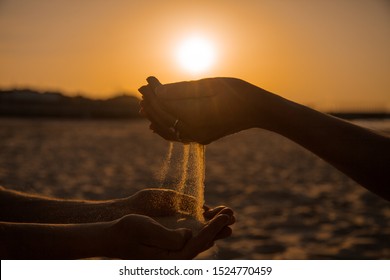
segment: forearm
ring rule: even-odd
[[[113,220],[119,218],[128,213],[125,199],[101,201],[64,200],[55,199],[31,195],[0,188],[0,221],[11,222],[40,223],[85,223],[107,221]]]
[[[110,223],[74,224],[65,225],[47,224],[38,224],[8,223],[0,222],[0,255],[1,259],[74,259],[104,256],[106,249],[104,245],[105,240],[109,239],[107,235],[107,229]]]
[[[275,104],[274,112],[277,112],[272,129],[270,129],[290,139],[304,147],[331,164],[344,173],[366,188],[390,201],[390,175],[388,171],[390,164],[390,138],[376,133],[372,131],[345,121],[292,102],[281,98]]]

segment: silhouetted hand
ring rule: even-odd
[[[201,230],[196,236],[192,236],[191,230],[182,228],[178,229],[169,229],[163,226],[150,217],[132,214],[112,222],[108,230],[107,239],[104,246],[105,256],[116,258],[129,259],[192,259],[200,253],[210,248],[216,239],[222,238],[228,236],[231,232],[228,226],[234,222],[234,218],[230,209],[222,208],[209,213],[213,217]]]
[[[160,217],[162,221],[167,217],[173,217],[179,214],[188,217],[194,217],[197,210],[197,202],[195,197],[183,194],[173,190],[167,189],[146,189],[139,191],[130,197],[126,199],[126,206],[120,211],[126,211],[126,214],[136,214],[149,216],[160,222]],[[218,206],[214,208],[204,205],[203,208],[203,216],[206,222],[212,219],[217,215],[226,213],[230,218],[229,226],[235,222],[234,212],[229,208],[225,206]],[[231,233],[231,229],[227,227],[222,230],[217,239],[228,237]]]
[[[390,201],[390,178],[388,170],[390,159],[390,138],[384,135],[327,114],[322,113],[297,103],[288,100],[241,80],[233,78],[211,78],[195,81],[161,85],[155,77],[148,77],[148,86],[143,86],[139,90],[143,95],[141,113],[145,114],[152,122],[151,129],[169,141],[194,142],[207,144],[226,135],[254,127],[266,129],[277,133],[295,142],[320,157],[369,190]]]
[[[142,107],[141,111],[149,118],[152,123],[151,128],[164,138],[171,141],[192,142],[207,144],[224,136],[257,126],[266,127],[272,116],[270,105],[275,95],[242,80],[234,78],[210,78],[194,81],[161,85],[155,77],[148,77],[149,84],[138,89],[143,95]],[[263,112],[259,116],[259,111]]]
[[[38,213],[41,217],[38,222],[31,216],[27,216],[26,222],[8,220],[0,221],[1,234],[0,243],[0,258],[5,259],[72,259],[98,257],[142,259],[178,258],[192,258],[212,245],[215,240],[230,236],[231,232],[229,225],[233,224],[235,220],[232,210],[223,206],[212,209],[204,207],[204,216],[206,221],[192,223],[196,207],[195,198],[170,190],[153,189],[149,190],[143,190],[128,198],[104,201],[100,202],[55,200],[48,198],[35,197],[20,193],[8,191],[0,187],[2,202],[10,203],[8,208],[29,213]],[[42,219],[46,212],[50,213],[49,219]],[[82,222],[76,218],[81,215],[85,215]],[[17,204],[22,208],[11,207],[13,202]],[[154,218],[149,217],[140,213],[153,215]],[[57,212],[62,214],[56,219]],[[64,210],[68,215],[63,216]],[[163,227],[162,222],[168,226]]]

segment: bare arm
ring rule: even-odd
[[[16,223],[0,222],[0,259],[74,259],[94,257],[103,257],[129,259],[190,259],[211,246],[215,240],[228,237],[231,233],[229,226],[236,221],[230,208],[220,207],[207,213],[213,218],[204,225],[197,236],[191,236],[191,230],[183,228],[175,229],[169,229],[163,226],[153,219],[147,216],[132,214],[110,222],[75,224],[50,224],[28,223]]]
[[[309,150],[326,161],[369,190],[390,201],[390,138],[372,131],[293,102],[239,79],[231,78],[209,78],[203,80],[160,85],[155,78],[148,78],[149,84],[140,88],[143,97],[141,113],[145,114],[152,122],[151,128],[165,139],[172,141],[196,142],[207,144],[224,136],[250,128],[261,128],[273,131],[288,138]]]
[[[39,224],[33,223],[29,224],[23,223],[12,223],[0,222],[0,253],[1,259],[75,259],[102,256],[106,255],[103,246],[105,240],[104,235],[108,228],[107,223],[83,224],[69,224],[65,225],[51,224]]]
[[[273,125],[270,129],[288,138],[309,150],[326,161],[369,190],[390,201],[390,138],[370,130],[332,116],[324,114],[309,108],[278,97],[279,101],[274,103],[274,110],[281,114],[275,118]]]
[[[11,222],[34,223],[54,223],[58,224],[69,223],[86,223],[110,221],[117,219],[129,214],[137,214],[151,216],[153,217],[174,215],[177,211],[176,207],[179,206],[181,211],[191,214],[195,210],[196,206],[195,198],[167,189],[146,189],[139,191],[131,196],[126,198],[99,201],[79,200],[63,200],[28,194],[7,189],[0,187],[0,221]],[[181,205],[177,205],[176,201],[181,201]]]
[[[10,190],[0,187],[0,221],[12,222],[35,223],[83,223],[114,220],[130,213],[127,209],[125,199],[119,200],[94,201],[72,200],[63,200],[28,194]]]

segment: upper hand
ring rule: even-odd
[[[196,142],[203,144],[207,144],[224,136],[246,129],[257,126],[265,120],[259,119],[258,110],[267,108],[267,99],[273,95],[263,90],[240,79],[230,78],[211,78],[194,81],[160,85],[156,78],[149,78],[148,81],[153,83],[142,87],[138,90],[143,94],[142,108],[141,111],[147,116],[152,123],[151,128],[156,132],[169,141]],[[261,107],[257,106],[259,98],[261,98]],[[177,119],[178,121],[174,129],[172,129]],[[266,112],[261,114],[266,116]]]

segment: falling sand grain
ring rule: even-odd
[[[170,227],[173,227],[172,222],[176,222],[177,226],[187,224],[197,225],[197,227],[204,223],[203,213],[204,197],[205,164],[205,146],[197,143],[183,144],[182,149],[178,149],[179,155],[174,156],[174,145],[171,141],[169,145],[167,154],[159,173],[160,186],[163,187],[167,184],[167,181],[176,182],[173,186],[169,186],[181,194],[188,195],[195,198],[195,211],[188,217],[190,221],[185,222],[180,215],[177,217],[172,217],[171,222],[166,221],[163,223]],[[175,202],[175,209],[177,213],[181,213],[183,208],[193,208],[187,206],[179,195]],[[174,178],[169,180],[168,177]]]

